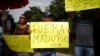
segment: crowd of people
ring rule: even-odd
[[[75,39],[75,43],[74,41],[75,45],[75,50],[74,52],[75,56],[83,56],[81,55],[86,56],[84,55],[89,56],[93,56],[94,52],[93,47],[94,47],[93,42],[93,20],[89,19],[93,17],[88,17],[91,15],[87,15],[92,13],[84,14],[88,11],[84,12],[86,11],[82,12],[80,12],[80,14],[75,15],[75,19],[76,19],[78,20],[74,20],[75,24],[74,27],[75,25],[75,37],[74,35]],[[31,32],[28,24],[27,23],[28,18],[23,14],[22,14],[19,19],[18,23],[16,23],[18,24],[14,23],[14,20],[12,16],[10,15],[8,15],[8,17],[3,23],[0,19],[0,56],[4,56],[2,55],[7,56],[34,56],[34,53],[30,53],[18,52],[11,51],[8,47],[5,41],[4,42],[1,38],[3,34],[7,34],[12,35],[10,34],[21,35],[29,35]],[[56,56],[56,49],[54,48],[45,48],[37,50],[40,52],[41,56]],[[50,13],[44,13],[44,14],[43,18],[41,18],[43,22],[51,22],[55,21],[53,19],[53,15]],[[1,45],[1,40],[4,44],[3,43],[4,48],[2,49],[1,47],[2,43]],[[5,53],[2,53],[3,52]]]

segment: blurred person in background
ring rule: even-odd
[[[1,56],[5,55],[3,53],[3,48],[4,50],[3,45],[3,33],[4,35],[3,27],[0,19],[0,56]]]
[[[7,19],[5,19],[4,26],[5,35],[6,34],[13,34],[16,27],[16,23],[14,21],[14,17],[13,19],[12,15],[8,15]]]
[[[4,32],[5,35],[12,35],[13,34],[16,27],[16,23],[14,21],[14,17],[13,19],[12,15],[8,14],[6,19],[5,19],[3,24]],[[12,56],[13,52],[13,51],[10,50],[5,41],[4,40],[5,45],[4,43],[4,56]]]
[[[28,18],[23,14],[22,14],[19,19],[19,21],[15,30],[14,34],[17,35],[29,35],[30,33],[29,29],[29,25],[27,23]],[[12,56],[33,56],[33,53],[29,53],[20,52],[16,53]]]

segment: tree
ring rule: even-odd
[[[41,21],[41,16],[42,18],[43,14],[40,8],[38,7],[30,7],[30,10],[25,12],[24,14],[30,19],[27,21]]]
[[[28,21],[30,21],[33,15],[33,12],[31,11],[27,11],[23,14],[27,17]]]
[[[64,0],[55,0],[53,1],[52,1],[51,5],[48,7],[50,8],[49,11],[54,15],[54,19],[58,21],[65,20],[67,20],[67,13],[65,11],[65,5]]]

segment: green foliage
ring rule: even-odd
[[[24,14],[27,18],[29,22],[30,18],[32,18],[33,14],[33,12],[32,11],[26,11]]]
[[[65,11],[65,5],[64,0],[56,0],[52,1],[52,2],[50,6],[49,5],[50,9],[49,11],[54,15],[54,19],[58,21],[65,20],[67,20],[67,13]]]
[[[68,19],[67,14],[65,11],[65,5],[64,0],[55,0],[53,1],[52,2],[50,6],[46,8],[46,12],[47,11],[51,12],[54,16],[54,20],[57,21],[67,21],[67,17]],[[25,12],[24,14],[28,16],[27,17],[29,18],[29,21],[41,21],[41,19],[43,15],[43,13],[39,7],[33,7],[35,6],[31,7],[30,6],[30,10]]]
[[[28,21],[41,21],[41,19],[43,15],[43,14],[40,8],[36,7],[30,7],[30,10],[25,12],[24,14],[28,17]]]

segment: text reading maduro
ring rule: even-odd
[[[31,48],[68,48],[69,46],[69,23],[67,22],[32,22],[30,23],[31,35]]]

